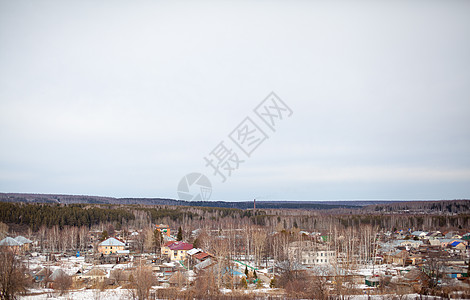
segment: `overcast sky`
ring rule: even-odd
[[[443,199],[470,198],[470,1],[190,1],[10,1],[0,0],[0,192],[13,192],[80,194],[122,197],[177,197],[177,184],[183,176],[192,172],[204,173],[212,183],[212,199],[233,200],[265,199],[314,200],[359,199]],[[269,137],[248,158],[227,137],[247,116]],[[224,183],[203,160],[221,141],[244,160]],[[292,109],[292,115],[278,122],[274,133],[252,111],[272,90]]]

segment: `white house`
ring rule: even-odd
[[[298,241],[290,243],[288,247],[288,251],[289,259],[296,261],[304,265],[309,266],[321,265],[332,264],[336,263],[336,251],[328,249],[328,248],[318,244],[311,241]]]

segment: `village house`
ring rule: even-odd
[[[122,241],[118,240],[115,238],[111,237],[98,244],[98,252],[106,255],[114,253],[125,253],[120,251],[124,251],[125,245]]]
[[[42,268],[42,269],[35,273],[33,277],[36,282],[42,282],[49,277],[52,273],[49,268]]]
[[[155,228],[159,231],[161,232],[162,236],[165,236],[170,237],[170,233],[171,231],[169,225],[163,224],[157,224],[159,225],[155,225]]]
[[[173,287],[180,287],[180,288],[188,284],[188,279],[182,272],[178,271],[171,275],[168,281],[169,285]]]
[[[395,264],[401,266],[405,266],[409,257],[409,253],[405,250],[401,250],[397,249],[395,251],[387,253],[384,253],[384,262],[387,263]]]
[[[55,286],[54,286],[57,280],[65,276],[69,276],[68,275],[63,269],[57,269],[52,272],[52,273],[47,279],[46,286],[50,288],[55,288]]]
[[[0,247],[4,247],[16,253],[20,252],[22,245],[21,243],[14,239],[10,237],[6,237],[0,241]]]
[[[404,241],[400,241],[400,246],[405,247],[408,249],[412,248],[417,249],[422,245],[423,245],[423,241],[409,240],[402,240]]]
[[[455,241],[451,243],[447,246],[450,248],[451,252],[451,253],[460,254],[466,254],[467,250],[467,246],[463,242],[459,241]]]
[[[168,256],[171,261],[176,260],[180,261],[185,259],[187,256],[187,251],[193,249],[193,244],[186,243],[181,241],[171,241],[166,243],[165,243],[163,247],[161,248],[161,252],[162,256]]]
[[[32,241],[22,236],[18,236],[14,239],[21,244],[21,247],[23,251],[29,251],[31,249]]]
[[[289,258],[298,262],[304,265],[310,266],[328,264],[332,264],[336,262],[336,251],[328,249],[329,248],[317,244],[311,241],[297,241],[289,244],[288,249],[288,254]]]
[[[103,270],[98,268],[92,268],[92,269],[85,273],[79,274],[76,275],[77,279],[81,279],[85,281],[86,282],[94,282],[92,283],[100,282],[104,281],[107,277],[107,273]]]
[[[420,239],[424,239],[428,238],[428,232],[422,231],[413,231],[411,234],[412,236],[417,238]]]
[[[187,251],[190,261],[190,265],[192,266],[204,261],[205,260],[210,258],[214,256],[210,254],[205,252],[200,249],[196,248],[194,248],[192,249]]]

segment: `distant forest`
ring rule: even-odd
[[[0,222],[21,228],[28,228],[33,231],[37,231],[43,227],[49,228],[55,226],[62,229],[67,226],[93,228],[101,228],[107,224],[113,225],[116,229],[143,228],[152,224],[161,223],[169,224],[173,228],[183,227],[189,229],[205,228],[212,229],[217,229],[229,226],[256,225],[269,227],[273,230],[296,228],[311,231],[325,231],[335,227],[340,228],[360,227],[362,225],[370,225],[385,230],[408,229],[421,230],[444,229],[470,229],[470,200],[459,200],[457,201],[429,202],[411,202],[395,204],[369,206],[359,209],[339,208],[327,210],[281,209],[268,209],[244,210],[233,208],[175,206],[88,204],[75,204],[23,203],[0,202]]]
[[[161,205],[184,206],[212,207],[246,209],[251,209],[254,205],[253,201],[238,201],[234,202],[222,201],[189,201],[161,198],[119,198],[95,196],[77,195],[36,194],[8,193],[0,193],[0,201],[7,202],[38,203],[78,204],[121,204],[128,205],[132,204],[143,205]],[[257,201],[256,206],[261,209],[270,208],[303,209],[323,209],[346,208],[358,208],[366,203],[362,201],[357,203],[346,201],[329,202],[327,201]],[[378,203],[374,201],[368,204]]]

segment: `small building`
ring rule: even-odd
[[[448,266],[443,269],[443,272],[447,278],[464,278],[468,276],[467,272],[467,268],[465,266],[464,268],[460,267],[452,266]]]
[[[422,231],[413,231],[411,234],[412,236],[417,238],[422,239],[428,238],[428,232]]]
[[[166,235],[168,237],[170,236],[170,232],[171,232],[169,225],[163,224],[157,224],[159,225],[155,225],[155,228],[163,234],[161,235]]]
[[[405,250],[401,250],[397,249],[397,250],[388,253],[384,253],[384,262],[386,263],[390,263],[398,265],[405,266],[407,262],[409,257],[409,253]]]
[[[401,280],[402,283],[406,283],[407,284],[411,287],[413,288],[414,292],[419,292],[422,288],[424,286],[428,286],[430,278],[423,272],[418,269],[411,269],[410,271],[405,274]]]
[[[20,251],[22,246],[23,245],[16,240],[10,237],[6,237],[0,241],[0,246],[3,247],[4,247],[16,253]]]
[[[182,272],[178,271],[174,273],[173,273],[169,279],[169,282],[170,286],[177,287],[182,287],[188,283],[188,279],[187,278]]]
[[[422,245],[423,245],[423,241],[409,240],[404,240],[400,242],[400,246],[405,247],[408,249],[412,248],[417,249]]]
[[[17,236],[15,239],[16,241],[20,243],[23,251],[29,251],[33,242],[30,240],[22,236]]]
[[[76,276],[80,279],[83,279],[87,281],[96,282],[101,282],[105,280],[107,276],[107,274],[104,270],[97,268],[93,268],[87,272],[80,275],[81,276]]]
[[[374,275],[376,276],[367,276],[365,279],[365,284],[370,287],[375,287],[379,286],[380,282],[380,279],[378,275]]]
[[[169,241],[165,243],[161,248],[161,256],[169,256],[169,252],[170,250],[169,246],[173,244],[174,243],[176,243],[176,241]]]
[[[167,242],[161,249],[162,256],[167,255],[170,259],[171,260],[176,260],[180,261],[185,259],[187,255],[187,251],[192,249],[193,248],[193,244],[186,243],[180,241],[176,242],[170,241],[172,242]]]
[[[49,277],[52,273],[49,268],[43,268],[36,273],[35,273],[33,277],[36,282],[42,282]]]
[[[118,253],[118,251],[124,251],[125,245],[125,243],[115,238],[111,237],[98,244],[98,251],[103,254],[109,254]]]
[[[298,241],[288,244],[288,255],[291,260],[297,261],[303,264],[308,266],[321,265],[332,264],[336,262],[336,251],[328,249],[328,248],[322,245],[319,245],[311,241]]]

